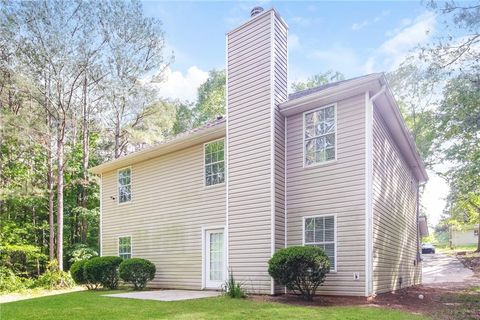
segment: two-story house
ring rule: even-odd
[[[418,187],[428,179],[425,169],[383,74],[372,74],[287,95],[288,26],[276,11],[272,9],[266,11],[256,10],[250,20],[226,34],[227,108],[225,117],[152,147],[97,166],[90,171],[101,176],[101,254],[147,258],[156,264],[157,275],[150,285],[159,288],[218,289],[230,271],[252,293],[273,294],[285,291],[267,274],[268,261],[275,251],[286,246],[312,245],[324,248],[333,266],[319,294],[366,296],[420,283],[421,279],[418,236]]]

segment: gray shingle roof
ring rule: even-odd
[[[371,73],[373,74],[369,74],[344,80],[339,81],[326,84],[304,90],[290,94],[289,95],[289,101],[293,100],[324,90],[328,88],[334,87],[339,85],[353,80],[357,80],[363,78],[369,77],[377,73]]]

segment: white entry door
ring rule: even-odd
[[[211,230],[205,230],[205,248],[204,252],[205,256],[205,287],[212,289],[220,289],[225,279],[224,235],[224,229],[213,229]]]

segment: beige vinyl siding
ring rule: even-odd
[[[225,225],[225,184],[204,187],[204,168],[203,143],[188,148],[142,162],[132,164],[132,202],[119,204],[110,197],[117,197],[117,171],[104,172],[102,180],[102,252],[103,256],[118,255],[118,237],[131,236],[132,256],[149,259],[156,265],[157,271],[155,278],[148,286],[163,288],[202,289],[202,227]]]
[[[229,266],[239,281],[243,281],[247,290],[257,293],[270,294],[273,282],[268,274],[268,261],[272,253],[272,246],[280,245],[285,240],[274,238],[274,233],[279,229],[284,235],[284,193],[283,189],[284,179],[281,175],[283,168],[282,142],[283,124],[276,132],[275,123],[276,118],[274,103],[283,102],[286,98],[286,28],[278,19],[274,12],[270,10],[252,19],[244,25],[228,34],[227,42],[228,84],[228,123],[227,127],[228,145],[228,212]],[[275,58],[277,54],[283,54],[282,60]],[[279,126],[281,121],[281,116],[278,112]],[[277,62],[281,62],[282,66],[277,66]]]
[[[274,134],[275,156],[275,216],[274,227],[275,251],[285,247],[285,162],[285,118],[278,109],[278,105],[287,100],[287,35],[288,31],[286,27],[275,19],[274,56],[275,61],[274,66]],[[279,285],[275,285],[275,293],[284,293],[284,287]]]
[[[285,118],[280,113],[277,106],[287,100],[287,36],[288,30],[277,18],[274,22],[274,60],[274,102],[275,108],[274,112],[275,148],[275,249],[285,248]]]
[[[374,293],[386,292],[400,288],[399,278],[402,277],[402,287],[413,285],[420,282],[421,268],[414,265],[417,252],[416,196],[417,182],[393,140],[380,114],[375,105],[373,117],[373,280],[373,287]]]
[[[277,110],[275,113],[275,250],[285,247],[285,119]]]
[[[332,162],[304,168],[303,163],[303,113],[287,117],[287,246],[303,245],[302,218],[308,216],[325,215],[332,214],[336,215],[336,258],[337,272],[329,273],[323,286],[319,288],[319,294],[338,295],[350,295],[365,296],[365,138],[365,99],[363,94],[337,102],[337,160]],[[360,280],[353,280],[353,272],[360,272]]]

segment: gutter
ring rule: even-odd
[[[380,90],[371,97],[369,97],[369,90],[365,94],[366,98],[365,102],[366,114],[366,147],[365,190],[365,197],[366,201],[365,208],[365,274],[365,296],[369,296],[374,295],[373,288],[373,123],[374,101],[386,91],[386,85],[383,85]]]
[[[373,103],[380,95],[385,93],[386,91],[386,86],[387,85],[383,84],[380,90],[381,91],[378,91],[375,95],[370,98],[370,102]]]

